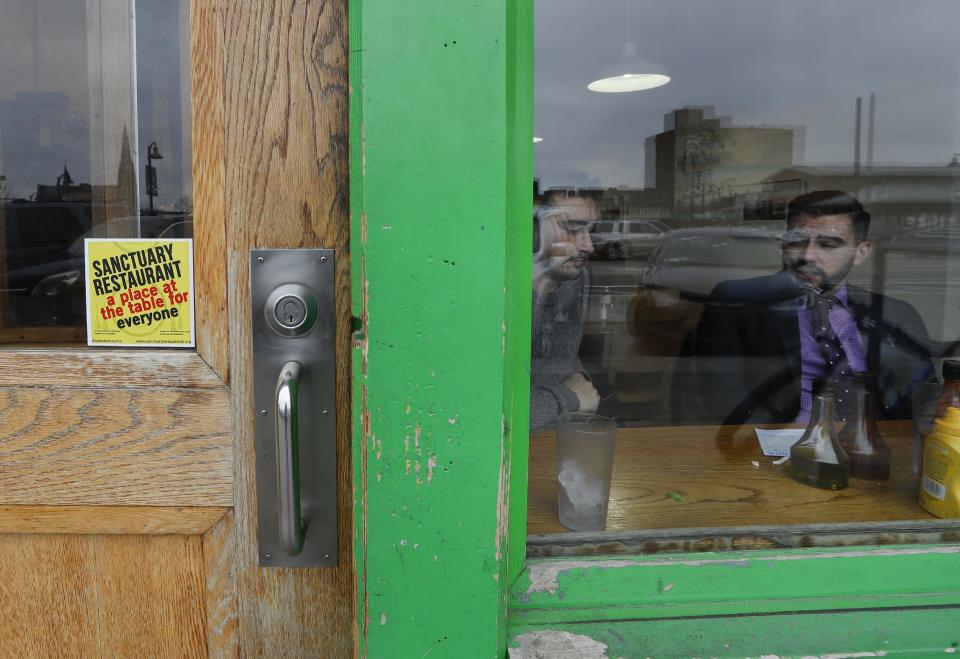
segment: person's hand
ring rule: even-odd
[[[579,401],[579,410],[586,412],[594,412],[597,410],[600,400],[598,392],[590,381],[586,379],[582,373],[576,372],[567,378],[562,384],[568,388],[576,395]]]

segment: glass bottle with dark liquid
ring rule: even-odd
[[[876,422],[875,393],[876,389],[876,377],[868,374],[855,374],[850,378],[854,389],[852,414],[838,434],[838,438],[850,461],[850,477],[878,481],[888,480],[890,475],[891,451],[879,432]]]
[[[849,484],[850,468],[849,459],[840,444],[834,426],[834,412],[835,402],[833,392],[821,386],[815,388],[809,424],[800,439],[790,449],[789,473],[801,483],[824,489],[837,490],[846,488]]]

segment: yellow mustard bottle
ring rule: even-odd
[[[960,518],[960,408],[948,407],[942,416],[936,419],[933,430],[925,440],[923,456],[923,468],[920,491],[920,505],[930,513],[941,518]]]

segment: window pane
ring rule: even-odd
[[[564,531],[557,514],[558,491],[591,506],[603,490],[589,487],[589,468],[557,474],[553,429],[560,414],[584,408],[615,420],[618,427],[607,530],[934,519],[918,502],[920,439],[930,428],[943,360],[954,357],[960,336],[960,145],[958,103],[960,60],[954,27],[960,19],[960,4],[938,0],[902,1],[636,0],[588,6],[572,0],[554,0],[536,5],[535,180],[537,241],[534,259],[531,395],[531,532]],[[833,401],[832,433],[838,436],[846,477],[834,492],[803,483],[799,453],[785,463],[763,451],[755,429],[797,429],[774,437],[787,452],[818,412],[822,394]],[[853,438],[859,418],[882,438],[868,458]],[[588,89],[635,85],[646,89],[621,93]]]
[[[189,61],[186,0],[111,2],[104,0],[0,0],[0,201],[3,247],[0,252],[0,341],[84,341],[83,239],[90,237],[154,237],[161,235],[192,236],[189,130]]]

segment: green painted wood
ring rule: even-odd
[[[525,454],[527,434],[530,290],[531,145],[530,71],[531,33],[528,1],[500,3],[404,3],[385,0],[354,0],[351,4],[351,154],[352,264],[354,313],[363,323],[354,338],[353,400],[358,628],[358,655],[375,657],[440,656],[499,657],[505,649],[509,535],[508,516],[512,482],[525,483],[526,468],[510,472],[512,453]],[[523,556],[523,530],[516,550]]]
[[[504,400],[510,403],[507,412],[510,459],[508,573],[510,582],[514,581],[523,569],[527,531],[526,519],[528,488],[530,385],[529,378],[531,353],[532,269],[533,93],[533,0],[510,0],[507,7],[513,47],[510,51],[507,66],[508,139],[507,182],[509,187],[507,217],[515,219],[507,223],[506,296],[506,345],[508,365],[505,382]]]
[[[950,607],[935,609],[896,610],[724,617],[690,620],[616,621],[558,625],[545,629],[511,625],[509,645],[512,659],[539,657],[586,659],[652,657],[760,657],[783,659],[790,657],[951,657],[960,652],[960,608]],[[543,654],[534,654],[533,646]]]
[[[878,550],[818,550],[641,558],[564,559],[552,593],[548,561],[531,561],[508,593],[506,587],[521,567],[525,529],[530,295],[531,2],[422,4],[351,0],[351,182],[353,307],[362,323],[355,336],[353,393],[358,656],[501,656],[506,642],[505,612],[509,598],[511,638],[550,629],[577,630],[607,643],[610,656],[646,656],[637,648],[653,648],[657,656],[688,656],[705,647],[704,654],[742,656],[768,648],[782,656],[869,646],[890,629],[890,648],[909,653],[956,647],[942,625],[955,627],[960,588],[957,547],[909,547]],[[731,643],[725,630],[735,630],[740,644]]]
[[[352,416],[351,467],[353,474],[353,544],[355,571],[355,657],[367,657],[366,633],[368,614],[365,595],[367,586],[366,535],[366,473],[365,452],[359,444],[363,444],[363,424],[366,394],[364,351],[366,347],[365,332],[360,320],[364,314],[364,258],[362,217],[363,211],[363,160],[362,121],[363,111],[361,74],[364,64],[361,34],[362,16],[364,0],[348,0],[349,46],[349,78],[350,82],[349,105],[350,192],[351,304],[353,319],[353,349],[351,357],[351,406]]]
[[[510,592],[510,625],[524,626],[625,619],[649,619],[785,612],[960,605],[960,546],[935,546],[823,549],[692,554],[663,557],[635,557],[531,560]]]

